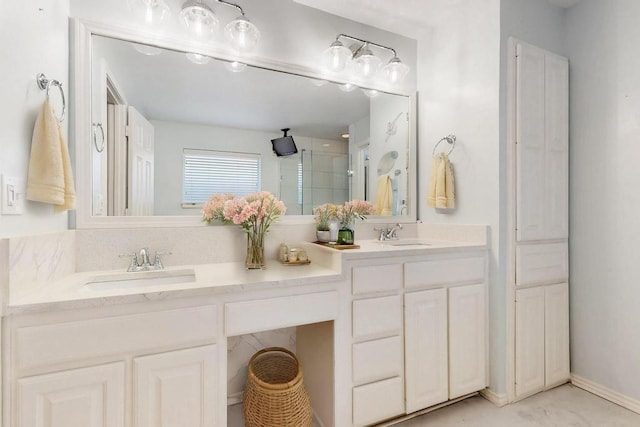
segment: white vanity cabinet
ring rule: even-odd
[[[402,294],[403,272],[401,263],[381,265],[359,265],[352,268],[352,290],[354,297],[352,304],[352,338],[353,426],[363,426],[400,415],[405,412],[404,395],[403,309]]]
[[[452,257],[433,257],[427,260],[405,264],[405,306],[406,396],[407,412],[412,412],[483,389],[487,384],[487,357],[486,258],[479,254],[474,256]],[[431,270],[437,272],[437,278],[430,275]],[[420,291],[412,291],[419,288],[428,289]]]
[[[217,350],[215,345],[200,347],[134,358],[134,426],[140,427],[151,426],[162,426],[207,427],[216,425],[216,413],[213,402],[217,402]]]
[[[569,345],[568,282],[558,284],[516,290],[516,397],[521,398],[554,387],[567,381],[570,375],[569,356]]]
[[[16,420],[12,425],[20,427],[123,427],[125,408],[125,367],[123,362],[70,370],[19,379],[17,383],[17,405]]]
[[[217,397],[219,370],[216,340],[218,331],[218,311],[216,305],[187,306],[169,307],[166,303],[150,304],[10,316],[8,324],[10,344],[5,363],[11,367],[5,378],[12,404],[11,419],[6,425],[13,427],[119,427],[123,426],[144,427],[158,426],[211,427],[217,426],[218,401]]]
[[[486,255],[483,250],[470,253],[397,258],[398,262],[394,264],[375,265],[372,261],[355,263],[352,270],[352,338],[353,426],[370,425],[404,413],[411,413],[485,388],[487,384],[487,360]],[[392,257],[384,262],[394,262]]]

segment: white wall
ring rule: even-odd
[[[271,0],[251,1],[246,0],[238,2],[244,9],[248,18],[258,26],[262,35],[261,40],[255,51],[246,57],[264,58],[308,68],[318,72],[323,72],[320,65],[322,52],[333,42],[339,33],[351,34],[385,45],[393,46],[403,60],[415,71],[416,59],[416,41],[408,38],[336,16],[296,3],[291,0]],[[175,38],[186,39],[185,30],[180,26],[176,16],[183,1],[171,0],[167,2],[172,9],[172,14],[161,28],[145,28],[131,12],[127,5],[127,0],[71,0],[71,16],[82,18],[97,22],[103,22],[130,27],[156,34],[170,35]],[[237,11],[229,7],[214,6],[222,27],[237,15]],[[416,74],[414,71],[398,89],[407,93],[415,91]],[[208,45],[227,54],[231,54],[221,34]]]
[[[69,97],[68,70],[68,26],[69,0],[35,0],[31,1],[0,1],[0,43],[2,87],[2,101],[0,105],[0,174],[18,177],[26,181],[27,177],[31,142],[34,123],[45,96],[36,85],[36,75],[42,71],[51,79],[56,79],[62,82],[68,101]],[[0,216],[0,237],[5,237],[67,229],[67,213],[54,214],[52,205],[27,201],[25,205],[24,214],[19,216]],[[51,97],[55,110],[59,112],[59,96],[54,87]],[[63,133],[67,135],[69,113],[62,124]]]
[[[496,285],[491,290],[491,300],[495,304],[492,308],[491,327],[493,338],[491,343],[493,355],[501,355],[492,366],[492,385],[500,384],[494,391],[501,393],[506,390],[501,385],[506,383],[506,324],[507,320],[506,309],[506,289],[507,285],[506,270],[506,230],[507,196],[506,151],[507,143],[506,138],[507,116],[506,106],[507,94],[506,84],[507,80],[507,53],[508,38],[513,37],[561,55],[565,55],[564,42],[564,9],[552,5],[546,1],[518,0],[502,0],[500,8],[500,31],[501,35],[500,48],[500,155],[499,163],[500,211],[498,238],[498,262],[496,274]]]
[[[419,216],[426,223],[490,224],[491,230],[490,285],[491,298],[489,303],[491,320],[490,387],[499,394],[505,390],[504,298],[500,296],[505,285],[497,282],[499,209],[499,151],[500,21],[500,0],[471,0],[440,7],[439,18],[418,40],[419,72],[418,89],[419,130],[418,135],[419,184],[418,188]],[[456,208],[453,212],[442,214],[427,206],[427,192],[432,163],[432,150],[437,141],[448,134],[455,134],[457,138],[456,146],[450,157],[453,166],[456,183]],[[426,4],[416,15],[432,13]]]
[[[640,222],[637,215],[640,210],[640,174],[637,160],[640,156],[640,58],[638,54],[640,3],[636,0],[585,0],[567,11],[567,46],[570,62],[570,243],[571,368],[572,373],[640,401],[640,347],[639,316],[640,298],[638,248],[640,237]]]

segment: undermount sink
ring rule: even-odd
[[[174,270],[164,271],[166,270],[126,273],[118,273],[92,277],[87,281],[83,287],[84,290],[98,290],[121,289],[137,287],[195,282],[196,279],[194,269],[184,269],[182,270]]]
[[[412,240],[406,239],[408,240],[393,240],[375,241],[378,243],[383,245],[396,247],[409,246],[432,246],[432,244],[419,240]]]

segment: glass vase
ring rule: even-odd
[[[264,269],[266,266],[264,252],[264,233],[252,231],[252,232],[247,233],[247,252],[245,262],[245,269]]]
[[[339,229],[338,233],[337,242],[338,245],[353,245],[354,243],[354,231],[350,228],[344,226]]]

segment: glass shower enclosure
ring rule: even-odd
[[[280,158],[280,198],[287,207],[286,215],[311,215],[314,207],[327,203],[341,204],[350,199],[349,154],[318,151],[303,149],[295,155]]]

